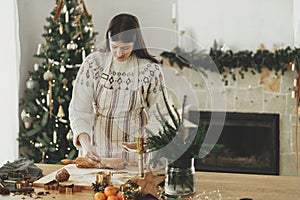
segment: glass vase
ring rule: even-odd
[[[168,164],[167,163],[166,170],[166,175],[164,189],[166,194],[179,196],[188,195],[195,193],[195,175],[194,158],[193,158],[186,161],[175,161],[174,163]]]

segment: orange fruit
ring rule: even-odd
[[[97,192],[96,194],[95,192],[94,199],[95,200],[106,200],[106,195],[102,192]]]
[[[115,188],[112,186],[108,186],[104,189],[104,193],[107,197],[112,196],[116,196],[116,192],[117,192]]]
[[[112,196],[108,196],[107,199],[108,200],[118,200],[118,197],[113,195]]]
[[[125,200],[126,198],[125,194],[122,192],[118,192],[117,194],[118,200]]]

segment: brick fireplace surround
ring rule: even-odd
[[[235,72],[237,80],[235,81],[228,77],[228,85],[221,87],[214,87],[211,80],[220,79],[220,75],[214,72],[207,71],[207,78],[190,69],[186,68],[181,69],[164,65],[163,69],[167,85],[175,94],[181,104],[184,95],[188,95],[188,103],[192,106],[188,109],[195,111],[219,111],[249,113],[268,113],[279,114],[280,118],[279,135],[279,175],[300,176],[300,168],[297,173],[296,162],[296,143],[295,139],[296,129],[296,100],[291,97],[291,90],[293,86],[293,80],[297,74],[292,71],[286,71],[284,75],[275,75],[275,72],[263,68],[262,73],[251,74],[250,72],[245,74],[244,79],[239,76],[237,68]],[[224,110],[212,110],[211,101],[211,92],[218,92],[224,94],[226,101]]]

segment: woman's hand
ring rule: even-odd
[[[97,164],[102,161],[101,160],[100,156],[97,154],[95,148],[91,145],[90,138],[88,134],[87,134],[84,133],[79,135],[78,139],[83,149],[87,152],[85,156],[85,159],[92,164]]]

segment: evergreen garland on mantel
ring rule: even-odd
[[[161,57],[167,59],[172,66],[175,62],[181,69],[184,67],[192,68],[196,68],[213,71],[213,69],[209,68],[214,63],[223,77],[223,82],[224,80],[226,86],[228,84],[227,77],[228,72],[234,81],[236,78],[235,72],[237,68],[239,74],[243,79],[245,72],[250,71],[252,74],[261,73],[261,69],[264,67],[275,71],[276,75],[280,73],[283,75],[285,71],[291,69],[292,64],[296,65],[295,66],[295,70],[299,70],[300,54],[300,48],[295,48],[293,49],[289,46],[285,48],[277,49],[273,51],[266,50],[263,45],[255,52],[246,50],[235,52],[231,50],[223,50],[221,45],[219,47],[215,41],[213,46],[207,54],[205,50],[199,51],[194,50],[190,52],[185,52],[182,48],[176,47],[173,51],[169,52],[165,51],[160,54]]]

